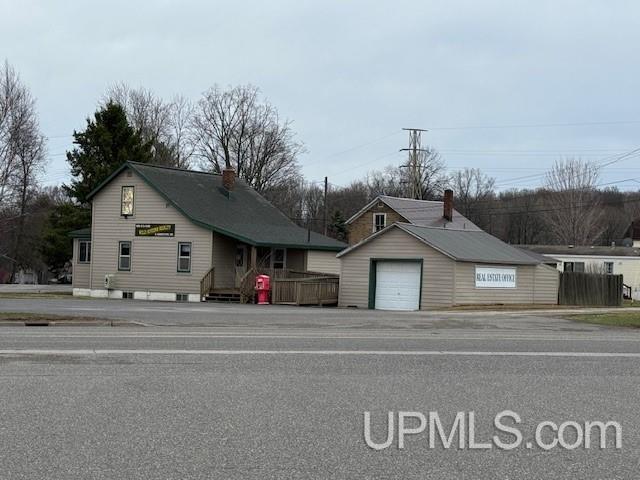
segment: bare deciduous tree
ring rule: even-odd
[[[193,151],[193,147],[189,137],[189,131],[193,106],[184,96],[176,96],[168,103],[149,90],[144,88],[135,89],[122,82],[109,87],[103,99],[102,107],[110,102],[119,104],[125,110],[129,124],[137,131],[145,141],[152,142],[154,154],[154,163],[188,169]]]
[[[455,205],[457,210],[482,227],[487,215],[480,215],[481,211],[491,207],[491,201],[495,196],[494,186],[495,184],[495,179],[484,174],[478,168],[467,168],[454,172],[449,178],[450,186],[455,194]]]
[[[386,195],[410,198],[418,197],[418,199],[430,200],[440,197],[447,184],[446,170],[444,162],[438,152],[432,147],[428,147],[418,153],[418,160],[415,165],[387,166],[383,171],[372,171],[367,174],[367,182],[372,198],[381,194]]]
[[[597,189],[597,182],[599,178],[599,169],[595,164],[573,158],[557,161],[547,175],[546,181],[549,192],[547,202],[549,208],[545,215],[546,223],[556,242],[563,244],[587,245],[594,244],[601,234],[603,229],[602,224],[603,211]]]
[[[410,164],[401,169],[401,180],[407,189],[404,196],[417,198],[423,200],[432,200],[441,196],[446,186],[448,181],[446,174],[445,163],[437,150],[428,146],[417,153],[417,161],[414,169]],[[412,190],[415,194],[411,195]]]
[[[259,99],[259,90],[251,85],[235,87],[225,90],[215,86],[205,92],[196,107],[193,117],[193,138],[203,166],[219,174],[225,168],[235,168],[239,176],[261,193],[276,188],[299,175],[299,167],[297,157],[303,150],[302,144],[296,141],[289,121],[280,121],[276,109],[269,103]]]
[[[3,208],[3,212],[10,219],[3,222],[3,236],[8,244],[8,255],[12,260],[12,277],[19,267],[26,266],[25,233],[25,219],[38,188],[38,176],[45,165],[45,139],[40,130],[34,99],[13,68],[6,61],[0,69],[0,203]]]

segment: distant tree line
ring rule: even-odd
[[[132,88],[122,83],[109,87],[83,130],[73,132],[73,148],[66,154],[73,178],[67,185],[43,187],[41,182],[46,165],[46,139],[40,130],[33,97],[13,68],[6,61],[0,69],[0,282],[7,281],[23,268],[59,272],[67,268],[72,253],[68,231],[88,226],[90,221],[89,193],[125,160],[159,164],[179,168],[194,168],[219,173],[225,168],[234,168],[242,179],[257,190],[299,225],[322,233],[325,227],[325,199],[323,183],[305,180],[301,172],[300,157],[305,151],[305,145],[297,139],[290,120],[280,118],[276,108],[261,96],[258,88],[249,85],[224,88],[213,85],[195,103],[179,95],[167,101],[144,88]],[[640,216],[640,192],[620,192],[614,187],[599,184],[602,165],[575,158],[559,159],[545,176],[543,186],[533,189],[498,189],[494,179],[475,167],[449,172],[444,159],[433,147],[427,147],[419,155],[417,168],[412,172],[400,165],[390,165],[380,170],[373,170],[346,186],[329,185],[326,200],[328,234],[338,239],[346,239],[346,220],[379,194],[406,197],[412,194],[420,199],[439,200],[447,187],[455,191],[455,209],[483,229],[512,244],[609,244],[623,239],[631,222]]]

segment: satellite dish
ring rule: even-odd
[[[627,247],[631,247],[633,246],[633,242],[632,238],[628,237],[622,240],[622,246]]]

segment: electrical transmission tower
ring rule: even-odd
[[[401,167],[407,168],[407,174],[408,194],[410,198],[417,199],[422,199],[423,189],[423,177],[421,157],[423,152],[428,150],[421,148],[421,133],[428,130],[415,128],[402,128],[409,132],[409,148],[400,149],[403,151],[408,151],[408,164]]]

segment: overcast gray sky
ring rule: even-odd
[[[149,88],[165,98],[180,93],[195,100],[208,86],[253,83],[289,119],[309,152],[300,159],[308,180],[320,180],[327,174],[332,184],[343,185],[371,170],[404,160],[399,150],[409,142],[402,126],[431,129],[422,140],[441,152],[449,168],[478,167],[497,178],[500,187],[539,185],[542,177],[515,178],[540,174],[559,156],[572,155],[597,160],[640,146],[639,77],[640,3],[631,1],[399,1],[389,2],[272,0],[267,2],[219,1],[30,1],[0,0],[0,58],[8,58],[37,98],[43,131],[49,138],[48,184],[66,180],[68,172],[63,153],[70,146],[72,129],[81,129],[108,85],[120,81]],[[637,156],[609,166],[602,182],[640,177]],[[513,128],[441,128],[561,124],[600,123],[596,125]],[[623,190],[636,189],[640,184],[630,180],[616,184]]]

